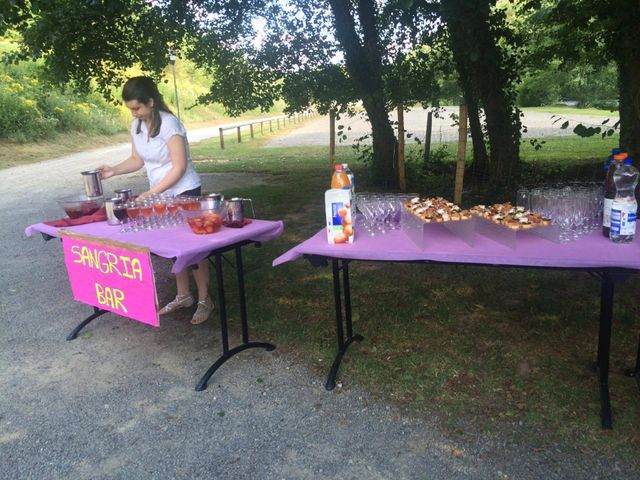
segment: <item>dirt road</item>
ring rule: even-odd
[[[576,123],[582,122],[586,125],[600,125],[607,117],[575,115],[563,115],[562,118],[570,121],[570,128],[564,130],[560,128],[563,121],[553,124],[555,118],[551,118],[552,114],[541,112],[525,112],[521,122],[527,127],[527,132],[523,134],[524,138],[542,138],[552,136],[573,135],[572,130]],[[329,140],[329,122],[328,117],[322,117],[308,122],[288,135],[275,138],[267,144],[271,147],[279,147],[313,145],[328,145]],[[457,114],[459,109],[452,107],[445,107],[439,117],[433,117],[432,136],[432,143],[457,141],[458,130],[450,114]],[[344,117],[337,121],[335,125],[343,125],[342,133],[348,138],[340,140],[342,144],[350,146],[358,138],[370,133],[370,124],[360,115],[352,118]],[[404,114],[405,130],[412,136],[407,141],[412,142],[416,137],[423,141],[425,137],[427,116],[427,110],[415,108],[408,111]],[[397,121],[397,116],[394,112],[390,117],[393,122]],[[611,117],[610,125],[618,119]],[[371,143],[370,139],[364,139],[363,143]]]

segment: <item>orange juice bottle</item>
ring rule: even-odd
[[[341,189],[345,188],[350,190],[351,186],[350,182],[349,177],[342,164],[335,164],[335,170],[332,176],[331,183],[331,189]]]

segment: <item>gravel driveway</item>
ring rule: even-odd
[[[24,237],[24,226],[61,215],[53,199],[62,193],[81,189],[80,171],[104,162],[116,162],[126,154],[127,146],[118,146],[0,171],[0,245],[3,255],[0,285],[0,479],[304,479],[308,478],[401,479],[559,479],[586,478],[638,479],[637,473],[611,460],[560,452],[552,447],[537,452],[527,443],[510,443],[464,433],[452,439],[438,430],[436,420],[417,420],[353,387],[324,391],[323,380],[290,352],[247,351],[232,359],[216,373],[205,392],[194,392],[196,382],[221,351],[216,321],[193,327],[187,313],[164,319],[158,329],[108,314],[91,323],[74,342],[65,341],[66,334],[92,309],[72,301],[59,242]],[[260,177],[235,174],[205,176],[205,189],[211,190],[263,181]],[[156,266],[160,300],[172,296],[173,281],[168,276],[169,262],[158,261]],[[106,182],[107,189],[127,187],[140,191],[147,181],[141,173]],[[264,268],[270,268],[271,258],[263,258]],[[332,318],[327,318],[327,329],[333,329]]]

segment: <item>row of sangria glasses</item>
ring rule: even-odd
[[[533,211],[539,212],[552,219],[553,223],[559,230],[559,241],[564,242],[570,242],[589,234],[602,226],[603,197],[602,183],[594,182],[571,182],[562,184],[547,185],[529,189],[519,189],[517,193],[517,204]]]
[[[356,202],[357,210],[361,215],[357,215],[356,225],[365,234],[369,236],[374,236],[384,234],[401,228],[402,211],[404,202],[418,195],[415,194],[383,193],[371,193],[365,192],[356,194]]]
[[[173,227],[185,223],[179,210],[195,210],[200,209],[200,200],[196,197],[182,196],[178,196],[167,194],[155,194],[144,197],[144,199],[137,199],[118,206],[114,208],[114,213],[123,223],[127,222],[127,226],[121,230],[121,233],[135,232]],[[127,213],[125,217],[123,210]]]

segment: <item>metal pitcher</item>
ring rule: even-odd
[[[83,179],[83,183],[85,191],[87,197],[99,197],[103,195],[101,180],[101,175],[100,171],[96,170],[92,170],[90,171],[85,171],[81,172]]]
[[[118,189],[113,192],[116,194],[116,197],[121,199],[122,203],[125,203],[129,201],[133,196],[132,189],[125,188],[123,189]]]
[[[253,207],[252,200],[243,198],[235,197],[228,201],[227,202],[227,215],[225,221],[225,226],[233,228],[242,228],[244,225],[245,216],[244,215],[244,202],[246,201],[250,202],[252,211],[252,216],[255,217],[255,213]]]

